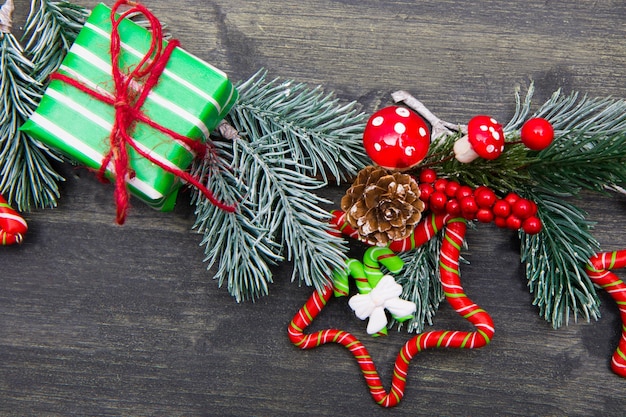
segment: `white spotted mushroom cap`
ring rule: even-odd
[[[505,140],[503,128],[496,120],[489,116],[483,115],[472,117],[467,126],[468,132],[467,134],[469,143],[477,154],[484,159],[491,160],[498,158],[504,150]]]
[[[372,115],[367,123],[363,136],[363,143],[366,151],[372,160],[381,167],[389,169],[408,169],[422,161],[427,154],[430,142],[430,133],[428,125],[419,115],[404,107],[398,106],[390,106],[382,109]]]

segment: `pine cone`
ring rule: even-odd
[[[359,172],[355,181],[341,201],[341,208],[346,214],[346,220],[359,234],[363,239],[379,246],[385,246],[391,241],[404,239],[409,236],[421,218],[421,213],[424,209],[424,203],[419,199],[420,193],[417,182],[410,175],[397,172],[391,172],[379,167],[369,166]]]

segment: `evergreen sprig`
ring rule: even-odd
[[[31,0],[30,10],[24,30],[24,38],[27,42],[24,48],[34,63],[34,78],[43,83],[51,73],[57,70],[82,27],[89,13],[86,8],[65,1],[43,0]]]
[[[600,192],[605,190],[607,185],[620,184],[626,182],[626,135],[626,131],[619,131],[614,134],[593,129],[593,133],[585,131],[574,131],[563,134],[556,138],[552,146],[541,152],[535,160],[529,165],[528,170],[534,181],[550,192],[563,195],[577,195],[581,189],[586,189]]]
[[[405,265],[401,273],[396,277],[396,281],[403,286],[402,298],[416,303],[416,311],[411,319],[403,323],[398,323],[398,329],[406,325],[407,332],[421,333],[426,323],[432,325],[433,319],[444,296],[439,273],[439,256],[443,235],[439,233],[426,243],[414,250],[405,252],[399,254]]]
[[[52,167],[47,157],[53,155],[44,145],[19,130],[20,126],[27,120],[37,106],[40,99],[43,87],[34,76],[34,66],[13,34],[9,33],[0,33],[0,98],[1,102],[0,115],[0,191],[10,202],[14,202],[19,210],[27,210],[32,207],[54,207],[59,194],[57,182],[63,179]]]
[[[201,245],[205,247],[207,269],[218,266],[214,276],[220,286],[226,281],[229,293],[233,295],[238,302],[251,298],[257,298],[268,293],[268,283],[272,282],[272,274],[270,266],[283,260],[280,247],[255,220],[256,212],[246,198],[249,187],[233,174],[229,161],[233,161],[232,148],[231,144],[224,142],[216,142],[215,154],[196,165],[194,175],[205,179],[205,184],[220,200],[230,204],[238,203],[237,213],[228,213],[216,207],[198,193],[194,194],[194,201],[196,205],[196,221],[194,227],[204,235]]]
[[[253,138],[267,137],[269,143],[286,144],[293,160],[298,164],[294,167],[298,172],[313,176],[321,176],[325,183],[328,179],[328,174],[332,175],[338,182],[352,177],[364,166],[368,164],[369,160],[364,152],[361,140],[365,115],[361,112],[356,102],[343,103],[331,93],[325,93],[321,87],[309,88],[305,83],[296,83],[292,81],[266,80],[266,72],[261,70],[239,86],[240,98],[239,102],[230,115],[236,128]]]
[[[538,204],[538,212],[543,224],[543,230],[538,235],[530,235],[520,232],[521,242],[521,261],[525,264],[529,290],[534,295],[533,304],[538,306],[540,316],[551,323],[556,328],[568,323],[571,314],[576,321],[579,314],[587,319],[599,317],[599,300],[593,284],[585,272],[585,266],[590,258],[600,250],[599,244],[590,232],[593,225],[585,219],[586,213],[561,197],[542,190],[527,193],[526,196]]]
[[[210,160],[202,162],[201,172],[208,172],[207,183],[211,188],[221,184],[220,193],[233,193],[230,200],[238,202],[237,214],[216,213],[216,209],[199,197],[195,198],[197,219],[196,226],[204,235],[203,243],[209,265],[220,264],[215,276],[220,282],[227,281],[230,292],[238,301],[267,294],[267,283],[272,282],[272,275],[268,265],[285,260],[293,262],[292,278],[319,289],[328,284],[332,269],[344,266],[345,258],[343,240],[330,236],[329,212],[321,206],[332,203],[318,196],[314,192],[327,185],[330,175],[338,179],[352,177],[365,163],[366,158],[360,145],[363,114],[357,111],[356,103],[341,104],[332,95],[291,82],[265,81],[265,73],[259,73],[237,87],[241,97],[226,119],[240,134],[231,141],[216,141],[221,167],[206,170]],[[236,259],[235,253],[244,254],[244,259]]]

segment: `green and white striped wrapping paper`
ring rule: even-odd
[[[146,115],[160,125],[196,140],[204,141],[237,100],[237,91],[224,73],[181,49],[176,47],[158,83],[150,93],[142,109]],[[109,151],[109,137],[114,119],[114,108],[61,81],[54,80],[49,85],[36,111],[21,129],[51,147],[57,149],[79,163],[94,169],[99,169],[104,156]],[[113,84],[111,72],[110,41],[111,25],[109,8],[102,4],[95,7],[58,71],[100,92],[112,96]],[[136,175],[126,180],[132,193],[153,207],[166,211],[172,209],[180,182],[177,178],[139,155],[130,148],[131,168]],[[136,142],[158,161],[186,170],[194,156],[188,148],[145,124],[137,123],[131,133]],[[126,19],[118,26],[123,46],[119,62],[122,69],[135,67],[150,47],[150,32]],[[108,168],[107,175],[113,176]]]

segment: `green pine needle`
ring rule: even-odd
[[[44,145],[21,132],[19,128],[35,109],[41,97],[42,86],[32,75],[35,67],[26,57],[19,43],[12,34],[0,34],[0,99],[2,107],[0,109],[0,192],[11,202],[16,204],[18,210],[27,210],[33,207],[54,207],[59,194],[57,182],[63,179],[51,166],[47,157],[53,155]]]
[[[34,78],[43,83],[50,74],[57,70],[82,27],[89,13],[86,8],[64,1],[42,0],[31,0],[31,6],[24,30],[24,38],[26,42],[25,49],[35,64]]]
[[[234,176],[225,161],[232,161],[233,157],[229,146],[225,143],[216,142],[216,155],[212,158],[207,158],[195,167],[194,175],[200,178],[205,178],[205,185],[212,190],[218,199],[228,204],[238,203],[237,213],[228,213],[211,204],[208,200],[195,193],[194,200],[196,207],[196,221],[194,227],[205,236],[200,245],[205,247],[206,260],[208,269],[218,265],[214,278],[218,280],[220,287],[225,281],[229,292],[238,302],[251,298],[257,298],[268,293],[268,283],[272,283],[272,273],[269,266],[284,260],[280,254],[281,248],[268,235],[268,231],[259,226],[255,221],[255,211],[251,209],[245,197],[248,189],[239,179]]]
[[[557,137],[553,145],[539,154],[537,159],[529,167],[529,172],[534,180],[544,188],[553,193],[564,195],[577,195],[581,189],[587,189],[595,191],[604,191],[608,185],[625,183],[626,177],[626,131],[611,133],[595,130],[591,135],[586,131],[575,131]]]
[[[573,314],[575,321],[580,313],[586,320],[599,317],[599,300],[593,284],[585,272],[585,266],[590,258],[599,251],[599,244],[590,232],[591,224],[585,220],[586,213],[559,197],[546,192],[534,192],[527,195],[539,205],[539,215],[543,223],[543,229],[538,235],[528,235],[521,232],[521,261],[525,264],[529,288],[534,297],[533,304],[538,306],[540,315],[556,328],[568,323],[569,317]]]
[[[586,96],[580,98],[578,93],[573,93],[568,96],[562,96],[560,89],[554,93],[550,99],[536,111],[533,117],[543,117],[550,121],[554,128],[557,136],[564,133],[573,132],[584,132],[589,135],[610,135],[622,133],[626,130],[626,101],[622,99],[609,98],[590,98]]]
[[[338,181],[351,178],[363,167],[369,163],[361,142],[365,115],[359,111],[359,105],[355,102],[343,104],[331,94],[326,93],[319,87],[310,89],[306,84],[278,80],[266,81],[266,71],[260,71],[239,86],[240,99],[233,113],[233,125],[253,139],[265,136],[279,144],[285,142],[290,150],[291,158],[298,164],[294,169],[311,176],[321,176],[327,183],[328,173]]]
[[[286,143],[277,143],[270,135],[259,138],[250,143],[239,139],[235,141],[236,156],[233,164],[235,171],[241,173],[241,177],[248,180],[247,203],[254,207],[256,223],[263,229],[268,231],[271,237],[283,247],[286,260],[295,262],[292,278],[321,290],[328,282],[332,269],[343,266],[345,261],[344,248],[340,240],[331,237],[329,224],[330,214],[319,205],[331,203],[314,194],[314,190],[321,188],[327,184],[299,172],[296,163],[288,158],[290,150]]]
[[[207,185],[238,204],[237,214],[223,213],[198,196],[195,200],[197,217],[196,228],[204,234],[203,243],[209,267],[219,265],[215,277],[221,283],[226,280],[230,292],[238,301],[258,297],[267,293],[272,274],[268,266],[284,260],[293,262],[292,280],[320,289],[329,283],[332,270],[343,266],[345,261],[345,245],[343,240],[330,235],[329,212],[321,206],[332,204],[314,193],[328,184],[330,175],[338,180],[352,177],[367,161],[360,141],[363,128],[363,114],[357,111],[356,103],[344,104],[318,88],[311,89],[304,85],[291,82],[265,81],[265,72],[259,72],[238,87],[240,98],[226,119],[240,134],[232,141],[219,140],[215,142],[219,165],[209,160],[203,162],[199,170],[207,175]]]
[[[443,235],[440,233],[424,244],[413,250],[398,254],[405,264],[402,272],[396,277],[396,281],[403,286],[402,298],[415,303],[417,307],[412,319],[406,322],[398,324],[398,329],[405,325],[408,332],[421,333],[426,323],[433,325],[433,319],[444,296],[439,273],[439,256]]]

